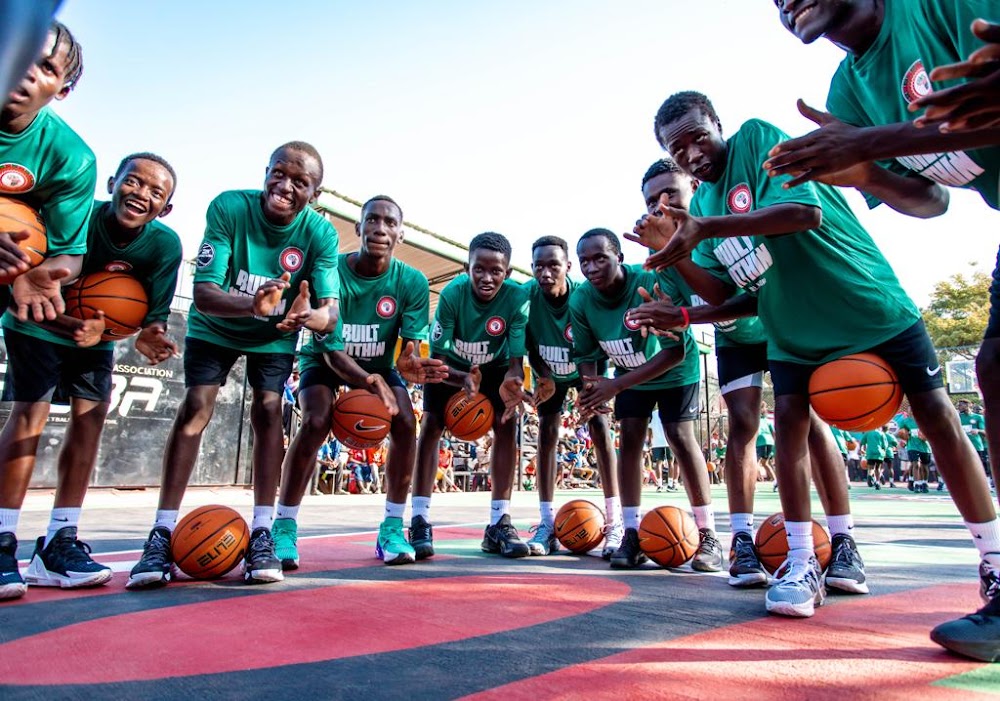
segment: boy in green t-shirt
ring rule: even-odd
[[[494,409],[493,432],[494,436],[490,466],[492,490],[490,525],[486,528],[481,546],[483,551],[513,558],[526,557],[530,549],[520,538],[508,515],[515,475],[517,422],[509,420],[520,405],[523,397],[523,363],[528,312],[527,293],[510,279],[511,243],[503,236],[492,231],[476,235],[470,243],[467,272],[449,283],[441,293],[430,337],[431,355],[445,362],[448,369],[447,379],[442,383],[426,385],[424,392],[424,411],[417,446],[417,469],[412,492],[412,511],[409,539],[418,560],[433,556],[433,532],[429,518],[430,500],[437,472],[439,440],[444,429],[444,408],[456,391],[464,391],[470,395],[480,391],[489,399]]]
[[[253,431],[254,512],[244,566],[244,581],[253,584],[283,580],[281,561],[275,555],[271,527],[284,446],[281,416],[281,398],[285,382],[291,373],[299,329],[304,327],[319,333],[331,333],[336,323],[339,290],[336,264],[338,237],[333,225],[307,206],[314,201],[324,173],[320,155],[312,145],[296,141],[281,145],[271,155],[262,191],[231,191],[222,193],[209,205],[205,235],[197,255],[193,302],[185,341],[184,364],[186,391],[170,434],[164,454],[160,496],[154,524],[139,561],[133,568],[126,586],[131,589],[167,585],[172,566],[169,543],[183,495],[197,460],[202,435],[210,420],[220,388],[240,355],[247,358],[247,380],[252,389],[251,424]],[[314,308],[310,293],[318,300]]]
[[[988,475],[989,473],[989,463],[984,441],[985,429],[984,416],[971,412],[971,406],[968,400],[962,399],[957,402],[957,408],[962,427],[980,458]]]

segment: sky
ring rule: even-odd
[[[98,155],[100,195],[123,155],[151,150],[169,159],[180,175],[172,213],[162,221],[181,234],[186,258],[196,254],[209,201],[224,190],[261,188],[270,153],[283,142],[302,139],[316,145],[325,163],[325,186],[359,200],[384,193],[399,201],[409,221],[461,242],[490,229],[512,240],[515,264],[529,266],[531,241],[542,235],[559,235],[573,244],[585,230],[599,226],[625,233],[645,211],[640,186],[646,167],[664,155],[653,136],[653,118],[661,102],[677,90],[697,89],[711,98],[728,135],[750,117],[765,119],[796,136],[812,127],[795,109],[796,97],[821,107],[842,52],[824,39],[805,47],[781,27],[772,0],[629,0],[512,0],[502,3],[432,0],[367,3],[332,0],[207,0],[153,3],[118,0],[65,0],[58,16],[83,43],[85,71],[76,91],[55,107]],[[883,207],[870,212],[853,190],[848,199],[919,306],[927,305],[934,283],[956,273],[992,270],[997,254],[997,216],[975,193],[953,191],[949,214],[927,222],[905,217]],[[623,242],[629,263],[645,258],[638,245]]]

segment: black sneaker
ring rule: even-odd
[[[639,541],[637,528],[625,528],[621,546],[611,555],[610,562],[611,568],[618,569],[633,569],[638,567],[647,561],[647,557],[641,548]]]
[[[724,562],[721,545],[711,529],[704,528],[699,530],[699,546],[692,560],[691,566],[693,570],[703,572],[717,572],[722,570]]]
[[[276,557],[274,542],[269,529],[260,526],[252,532],[244,563],[244,581],[249,584],[278,582],[283,580],[282,562]]]
[[[24,595],[26,590],[26,583],[20,573],[16,556],[17,541],[15,535],[9,532],[0,533],[0,600],[18,598]]]
[[[751,535],[745,532],[737,532],[733,537],[730,555],[729,584],[734,587],[747,588],[767,585],[769,581],[768,574],[761,564],[757,550]]]
[[[428,558],[434,556],[433,537],[433,532],[432,525],[422,516],[412,516],[411,523],[408,532],[409,541],[415,552],[415,558],[419,560]]]
[[[869,592],[866,580],[863,561],[851,536],[844,534],[836,534],[832,540],[832,553],[831,560],[826,572],[825,583],[827,587],[850,593],[865,594]]]
[[[979,568],[980,582],[980,596],[984,603],[988,603],[1000,595],[1000,572],[989,566],[985,561],[981,561]]]
[[[482,552],[497,554],[510,558],[518,558],[527,556],[530,552],[528,545],[521,540],[516,528],[512,525],[509,514],[504,514],[497,523],[486,528],[481,546]]]
[[[27,571],[26,581],[28,585],[68,588],[95,586],[108,582],[112,576],[111,569],[94,561],[90,556],[91,549],[89,545],[77,539],[77,527],[68,526],[58,530],[47,546],[44,545],[45,537],[39,537]]]
[[[931,631],[930,636],[932,641],[957,654],[977,660],[990,663],[1000,662],[1000,591],[987,604],[976,612],[959,619],[940,624]]]
[[[163,526],[159,526],[152,529],[147,540],[144,544],[142,556],[132,569],[126,584],[126,589],[154,588],[167,585],[172,577],[172,557],[170,548],[171,532]]]
[[[914,483],[912,480],[908,480],[907,483],[907,487],[909,491],[913,492],[917,491],[915,489]]]

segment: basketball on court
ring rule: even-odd
[[[492,427],[494,416],[492,404],[484,394],[478,393],[469,398],[465,391],[458,391],[447,403],[445,409],[445,425],[456,439],[466,441],[474,441],[484,436]]]
[[[555,533],[560,543],[573,553],[583,554],[598,546],[604,539],[605,518],[601,509],[590,501],[578,499],[566,503],[558,511],[555,518]]]
[[[812,407],[825,422],[847,431],[866,431],[880,427],[893,418],[899,409],[903,396],[896,373],[882,358],[869,352],[847,356],[824,364],[814,371],[809,382],[809,390]]]
[[[376,395],[364,389],[353,389],[341,394],[334,404],[332,430],[338,441],[351,448],[362,449],[374,448],[381,444],[389,432],[391,425],[391,415],[382,400]]]
[[[772,574],[778,569],[787,557],[788,546],[783,514],[777,513],[766,519],[757,531],[755,542],[761,562],[765,569]],[[825,529],[813,519],[813,537],[815,554],[822,570],[826,569],[831,559],[832,551],[830,539]]]
[[[100,271],[83,276],[64,290],[67,315],[84,320],[95,318],[98,311],[104,311],[106,328],[101,337],[106,341],[118,341],[138,333],[148,312],[148,299],[142,283],[133,276],[123,272]]]
[[[44,258],[47,250],[46,227],[38,212],[20,200],[0,196],[0,231],[18,232],[24,230],[29,233],[29,237],[17,243],[18,247],[27,254],[30,260],[29,265],[35,268]],[[16,276],[12,276],[0,274],[0,284],[6,285],[11,284]]]
[[[653,561],[665,568],[680,567],[691,559],[696,552],[699,544],[699,533],[693,518],[684,510],[674,506],[664,505],[647,512],[640,523],[639,540],[642,551]]]
[[[195,579],[211,579],[221,577],[230,571],[243,559],[249,540],[249,528],[239,513],[228,507],[220,505],[207,505],[195,509],[182,519],[173,532],[171,540],[171,549],[174,562],[182,572]]]

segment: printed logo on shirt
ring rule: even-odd
[[[918,58],[910,67],[906,72],[901,83],[901,91],[903,96],[907,103],[911,103],[918,99],[927,95],[931,92],[932,86],[922,61]]]
[[[27,192],[33,189],[36,179],[34,174],[24,166],[14,163],[8,162],[6,163],[0,163],[0,192],[13,193],[15,194]]]
[[[376,305],[376,313],[381,317],[387,319],[392,317],[395,315],[397,307],[397,301],[391,296],[386,295],[380,298]]]
[[[746,183],[740,183],[732,188],[727,196],[727,205],[731,212],[738,214],[744,214],[751,211],[753,204],[752,192]]]
[[[282,251],[279,257],[281,268],[290,273],[294,273],[301,269],[304,262],[304,254],[299,248],[293,247],[288,247]]]
[[[488,319],[485,326],[487,333],[493,336],[499,336],[503,334],[506,328],[506,323],[504,319],[497,316],[495,316]]]
[[[440,341],[443,335],[443,329],[439,322],[435,321],[434,324],[431,335],[431,339],[434,341]]]
[[[623,317],[623,324],[628,330],[633,331],[637,330],[641,327],[640,323],[629,318],[627,312]]]
[[[742,236],[723,239],[714,250],[716,258],[726,266],[731,277],[736,284],[742,288],[752,292],[759,290],[766,282],[765,273],[773,264],[773,259],[764,242],[755,246],[754,238]]]
[[[215,253],[214,247],[208,242],[203,242],[196,257],[196,264],[198,268],[204,268],[211,264],[214,259]]]
[[[132,264],[126,261],[116,260],[108,263],[104,266],[104,270],[108,272],[126,272],[132,270]]]
[[[563,335],[568,342],[573,343],[573,335],[572,328],[571,324],[567,324],[564,330]]]

